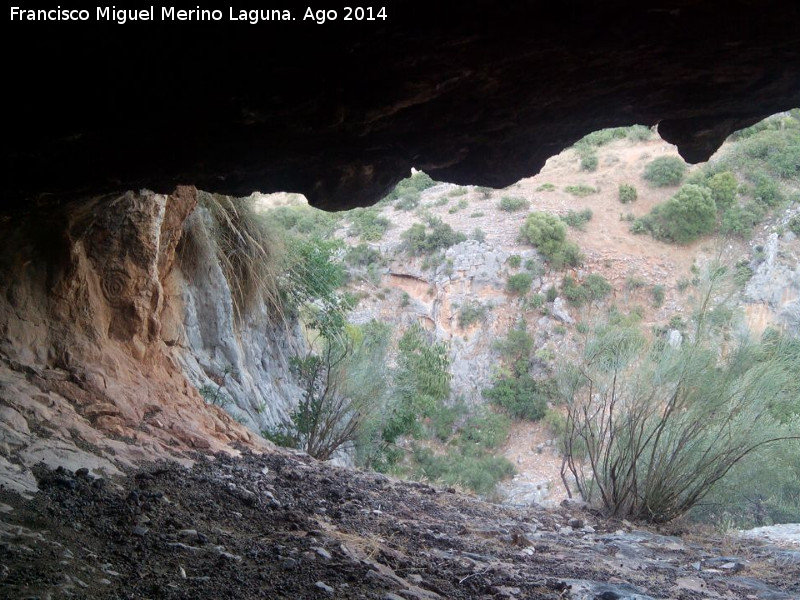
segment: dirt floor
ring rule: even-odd
[[[298,455],[199,456],[191,469],[174,463],[152,464],[116,481],[96,479],[86,472],[36,470],[41,492],[28,501],[11,492],[0,491],[0,599],[257,599],[350,598],[391,600],[445,598],[615,599],[620,598],[748,598],[780,600],[800,598],[800,553],[751,541],[691,540],[637,528],[625,521],[605,520],[579,506],[552,510],[515,508],[486,503],[465,495],[371,473],[331,467]]]

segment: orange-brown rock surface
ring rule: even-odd
[[[0,479],[15,480],[17,489],[34,489],[25,469],[40,461],[72,468],[86,467],[109,473],[136,460],[172,456],[180,459],[189,449],[230,450],[235,442],[257,447],[265,444],[217,407],[206,404],[194,386],[189,384],[162,338],[162,315],[180,298],[163,286],[175,262],[175,253],[185,219],[196,207],[196,189],[183,186],[168,196],[143,191],[66,205],[48,219],[34,217],[5,224],[2,268],[0,272],[0,359]]]

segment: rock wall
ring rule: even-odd
[[[482,390],[490,386],[494,370],[501,360],[493,342],[505,336],[523,313],[520,299],[506,291],[506,281],[510,271],[506,261],[512,253],[519,255],[521,261],[540,260],[536,251],[529,248],[513,252],[490,243],[468,240],[446,249],[442,263],[433,270],[423,268],[420,260],[393,260],[383,277],[384,290],[399,291],[407,295],[407,305],[401,310],[392,309],[398,298],[392,297],[377,303],[361,302],[350,318],[353,322],[363,323],[375,319],[392,323],[402,332],[415,321],[423,326],[436,340],[448,342],[450,353],[453,397],[460,397],[469,404],[483,403]],[[527,323],[529,332],[534,336],[538,347],[545,345],[554,324],[552,318],[543,318]],[[477,303],[487,307],[483,318],[462,328],[459,322],[459,311],[467,303]],[[547,287],[554,284],[556,275],[534,277],[530,292],[543,293]],[[396,248],[382,248],[384,254],[392,254]],[[541,365],[535,362],[533,372],[544,373],[535,369]]]
[[[754,272],[744,291],[745,308],[750,328],[754,331],[761,332],[768,326],[776,326],[796,336],[800,334],[800,256],[794,243],[796,236],[790,231],[779,237],[778,233],[768,233],[765,240],[760,239],[751,243],[755,247],[760,247],[760,251],[754,253],[755,257],[750,265]],[[785,228],[793,216],[800,215],[800,209],[787,209],[781,221]]]
[[[113,474],[139,460],[169,457],[190,462],[193,449],[236,452],[237,445],[266,449],[269,444],[230,417],[221,407],[207,403],[197,389],[220,384],[238,420],[257,430],[275,423],[286,411],[295,389],[288,383],[287,366],[292,336],[276,326],[266,327],[262,306],[238,329],[233,322],[230,293],[217,263],[211,259],[189,279],[176,265],[176,252],[183,229],[201,217],[194,188],[182,187],[170,196],[141,192],[64,204],[57,213],[38,214],[35,209],[17,218],[0,221],[2,252],[0,267],[0,484],[26,493],[36,489],[29,469],[38,462],[75,469],[86,467],[98,474]],[[225,368],[231,372],[221,381]]]
[[[257,301],[246,314],[242,323],[236,321],[231,290],[220,265],[211,251],[197,260],[199,267],[186,274],[179,268],[173,269],[168,280],[169,287],[174,293],[170,300],[171,311],[170,330],[165,340],[189,381],[207,396],[215,397],[233,417],[257,432],[285,422],[301,391],[289,371],[289,357],[305,352],[305,343],[297,323],[272,318],[264,302]],[[185,228],[207,227],[210,216],[205,209],[199,207],[185,222]]]

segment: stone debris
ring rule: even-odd
[[[175,463],[148,465],[111,485],[97,487],[87,471],[50,470],[42,465],[33,468],[40,491],[30,501],[9,490],[0,490],[0,542],[0,579],[7,597],[167,597],[176,584],[185,598],[233,597],[254,600],[266,597],[431,600],[450,598],[508,598],[558,600],[705,598],[787,600],[800,595],[800,563],[787,548],[739,540],[741,554],[719,554],[717,542],[701,543],[643,529],[623,521],[605,521],[583,503],[572,500],[555,509],[499,505],[420,483],[395,480],[381,475],[325,465],[302,456],[242,454],[238,459],[225,454],[199,460],[188,470]],[[251,494],[230,493],[234,490],[248,490]]]

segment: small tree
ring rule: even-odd
[[[360,438],[365,421],[380,410],[387,380],[381,376],[390,334],[386,326],[374,322],[361,327],[349,326],[339,335],[325,338],[320,352],[309,351],[305,356],[292,357],[290,367],[303,391],[301,401],[290,415],[290,420],[269,437],[278,438],[282,444],[300,448],[319,460],[327,460],[340,448],[352,447]]]
[[[530,289],[533,279],[532,274],[524,272],[509,276],[506,285],[507,292],[508,291],[515,294],[522,295],[526,294]]]
[[[560,372],[560,389],[567,406],[562,477],[570,495],[569,477],[582,498],[600,504],[608,514],[664,523],[684,513],[703,499],[736,463],[758,448],[783,439],[798,438],[797,432],[776,433],[774,407],[788,404],[797,393],[798,360],[779,351],[765,352],[763,346],[741,339],[721,356],[712,321],[711,299],[718,295],[722,269],[714,271],[696,315],[694,333],[677,349],[659,339],[647,340],[637,328],[622,322],[601,326],[587,343],[580,364]]]
[[[738,188],[738,182],[735,176],[729,170],[714,174],[707,182],[707,186],[711,191],[712,196],[719,211],[723,211],[729,208],[734,202]]]
[[[417,324],[413,324],[398,341],[397,367],[394,377],[394,394],[389,407],[389,414],[382,435],[385,444],[394,444],[398,437],[404,435],[418,435],[420,431],[420,422],[443,404],[450,394],[451,375],[449,371],[450,362],[446,345],[428,340],[428,334]]]
[[[638,197],[637,189],[632,185],[628,184],[620,184],[618,190],[618,196],[621,203],[625,204],[636,201]]]
[[[716,223],[716,206],[708,188],[692,184],[686,184],[668,201],[657,206],[641,221],[645,229],[649,231],[657,239],[684,244],[691,242],[699,237],[712,231]]]
[[[676,186],[681,183],[686,171],[686,165],[682,159],[675,157],[659,157],[650,162],[645,168],[643,177],[655,187],[661,187]]]

